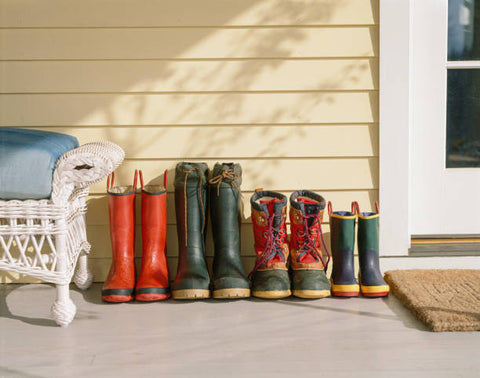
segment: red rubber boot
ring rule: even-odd
[[[109,211],[110,233],[112,248],[112,263],[106,280],[102,289],[102,300],[109,302],[127,302],[134,299],[135,277],[134,251],[135,239],[135,200],[137,176],[137,171],[135,171],[134,181],[133,185],[123,186],[114,186],[114,172],[107,178],[107,187]]]
[[[158,185],[143,185],[143,178],[142,171],[139,171],[142,191],[142,261],[140,274],[135,291],[136,300],[143,301],[157,301],[166,299],[170,297],[169,277],[166,256],[166,232],[167,218],[166,201],[167,191],[168,171],[166,170],[164,174],[164,186]]]

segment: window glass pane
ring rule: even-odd
[[[449,0],[448,5],[448,60],[480,60],[480,0]]]
[[[447,81],[447,145],[446,164],[447,168],[464,167],[480,167],[480,69],[449,69]]]

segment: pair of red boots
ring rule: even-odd
[[[322,232],[322,220],[326,202],[322,196],[314,192],[306,190],[295,191],[290,197],[290,241],[287,237],[286,219],[287,213],[287,197],[280,193],[258,189],[251,198],[252,219],[255,243],[256,263],[251,274],[252,282],[252,295],[256,297],[273,299],[284,298],[293,295],[302,298],[322,298],[330,295],[330,283],[325,274],[330,258]],[[327,253],[327,258],[323,258],[323,252]]]
[[[115,303],[132,301],[134,299],[141,301],[156,301],[170,298],[169,278],[166,257],[166,235],[167,215],[166,204],[168,170],[164,174],[164,186],[158,185],[144,185],[142,171],[135,170],[133,185],[123,186],[114,186],[114,172],[107,178],[107,186],[111,243],[112,243],[112,265],[102,289],[102,300]],[[141,181],[141,214],[142,236],[142,261],[140,274],[137,282],[135,271],[135,205],[138,173]]]

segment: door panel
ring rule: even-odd
[[[472,167],[480,166],[475,157],[471,158],[472,164],[464,164],[470,154],[468,149],[475,150],[477,137],[480,142],[479,105],[480,77],[476,71],[480,66],[476,49],[470,47],[475,43],[480,25],[480,0],[450,0],[450,4],[445,0],[416,0],[414,4],[414,16],[412,21],[413,41],[413,123],[411,173],[412,186],[411,235],[468,235],[480,233],[480,169]],[[456,33],[448,32],[449,22],[457,29]],[[450,52],[447,60],[447,45]]]

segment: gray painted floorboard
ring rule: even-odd
[[[46,284],[34,285],[0,285],[0,377],[247,377],[417,377],[480,377],[480,332],[433,333],[428,331],[392,296],[386,299],[368,299],[364,298],[305,300],[293,298],[273,301],[256,299],[233,301],[210,300],[197,302],[167,301],[147,304],[135,302],[115,305],[103,304],[100,299],[101,285],[95,284],[86,292],[71,290],[72,298],[77,306],[77,315],[69,327],[63,329],[55,325],[49,313],[55,294],[54,287]]]

